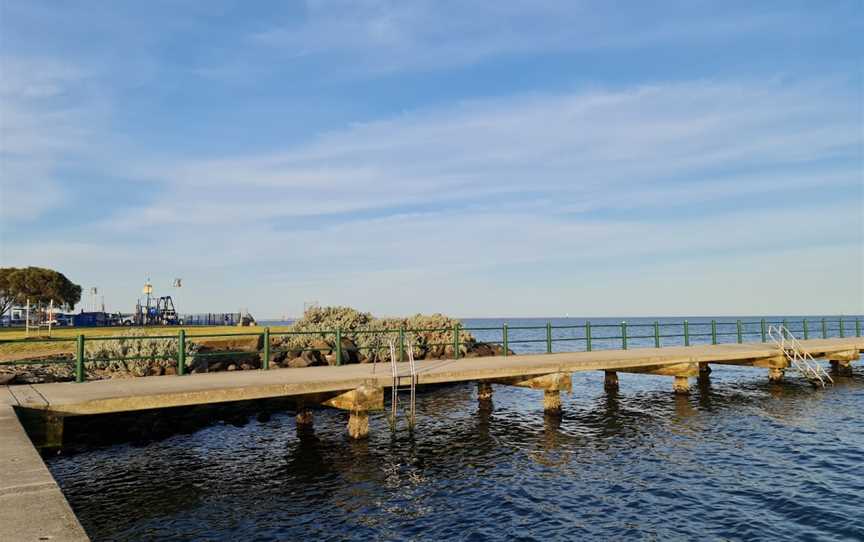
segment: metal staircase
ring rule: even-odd
[[[400,374],[398,362],[396,340],[390,340],[389,345],[391,364],[391,371],[393,380],[391,390],[391,414],[389,418],[391,430],[395,430],[398,417],[398,409],[400,405],[399,392],[409,392],[410,399],[408,404],[407,413],[407,420],[409,431],[413,431],[416,420],[416,396],[417,374],[411,341],[407,341],[406,348],[408,359],[409,374]],[[403,382],[405,378],[409,379],[408,383]]]
[[[800,373],[812,383],[824,387],[829,383],[833,384],[833,380],[828,373],[808,352],[804,351],[796,337],[783,325],[771,325],[768,330],[768,334],[771,339],[783,352],[792,367]]]

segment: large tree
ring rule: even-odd
[[[80,301],[82,289],[79,285],[74,284],[62,273],[50,269],[35,267],[24,268],[0,268],[0,317],[14,304],[24,304],[29,299],[31,303],[48,303],[52,301],[57,305],[66,306],[70,308]]]

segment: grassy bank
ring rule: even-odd
[[[62,354],[73,354],[75,347],[75,340],[79,334],[86,338],[107,337],[115,336],[130,329],[142,329],[146,334],[157,336],[177,335],[180,329],[185,329],[186,335],[190,337],[199,335],[230,333],[263,333],[264,326],[241,327],[235,326],[166,326],[162,327],[132,328],[126,327],[95,327],[79,328],[65,327],[52,330],[50,342],[39,340],[47,337],[35,337],[31,332],[31,337],[27,338],[24,329],[7,329],[0,331],[0,362],[29,359]],[[287,326],[270,327],[273,332],[288,330]]]

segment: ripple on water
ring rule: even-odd
[[[474,385],[456,385],[418,394],[418,429],[412,438],[405,430],[391,436],[383,414],[372,418],[370,440],[353,443],[344,437],[345,413],[327,410],[315,412],[315,431],[295,432],[292,413],[276,413],[267,422],[252,421],[239,427],[220,423],[190,434],[176,435],[140,447],[121,443],[47,461],[89,534],[96,540],[239,540],[343,539],[536,540],[593,538],[864,539],[864,520],[860,519],[862,477],[864,382],[860,372],[826,391],[816,391],[797,380],[783,386],[767,385],[752,369],[716,368],[709,387],[697,387],[687,399],[671,395],[668,379],[621,374],[621,393],[603,394],[601,374],[576,374],[573,395],[564,395],[564,416],[544,417],[538,391],[496,386],[493,410],[478,409]]]

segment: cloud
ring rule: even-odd
[[[282,52],[289,58],[326,55],[341,57],[355,71],[389,72],[410,71],[467,65],[491,58],[509,55],[641,48],[664,43],[687,41],[690,45],[764,33],[781,34],[787,33],[810,34],[822,31],[826,18],[824,12],[804,13],[765,9],[760,13],[733,8],[706,10],[704,5],[682,2],[665,11],[651,6],[630,5],[625,13],[618,5],[601,2],[550,1],[544,2],[443,2],[432,0],[406,2],[383,0],[357,2],[345,0],[308,0],[300,20],[292,16],[288,22],[273,24],[252,34],[249,41]]]
[[[135,183],[153,181],[153,200],[64,232],[77,243],[43,241],[13,248],[15,260],[56,264],[86,274],[120,265],[134,274],[111,280],[116,291],[137,291],[139,279],[148,273],[196,277],[185,295],[189,308],[205,308],[212,297],[269,314],[292,312],[286,300],[316,297],[322,302],[347,303],[391,313],[415,310],[455,310],[478,315],[473,300],[489,298],[487,312],[536,313],[525,293],[534,291],[543,307],[558,306],[552,287],[570,291],[572,281],[634,291],[623,275],[642,285],[662,266],[680,269],[671,275],[689,285],[687,292],[714,287],[679,270],[705,270],[710,263],[736,276],[745,275],[758,284],[775,254],[783,272],[812,283],[826,267],[802,264],[819,253],[846,264],[827,299],[837,300],[846,288],[849,313],[853,311],[861,268],[860,137],[854,117],[856,95],[837,79],[793,85],[783,81],[702,81],[475,101],[403,114],[379,121],[353,125],[276,152],[207,158],[162,159],[124,164]],[[673,305],[679,313],[696,306],[683,298]],[[706,296],[718,307],[729,307],[724,298]],[[739,267],[758,264],[750,274]],[[398,300],[385,300],[395,290]]]
[[[541,200],[552,201],[544,210],[552,215],[583,210],[658,205],[671,196],[679,204],[820,186],[854,186],[861,145],[856,119],[847,114],[857,98],[841,86],[822,84],[790,85],[779,82],[726,83],[701,81],[640,87],[621,91],[594,91],[464,103],[458,106],[411,113],[322,135],[309,143],[275,153],[195,160],[141,168],[136,175],[167,181],[170,189],[163,197],[131,218],[114,217],[111,227],[149,228],[159,224],[212,224],[249,217],[262,223],[324,215],[405,213],[417,208],[490,207]],[[818,162],[819,169],[803,167]]]
[[[51,59],[9,56],[2,56],[0,61],[3,83],[0,87],[0,217],[7,222],[21,223],[32,222],[60,205],[66,191],[58,179],[58,169],[69,159],[79,160],[86,154],[104,117],[105,105],[97,99],[87,87],[88,73],[72,64],[58,62]]]

